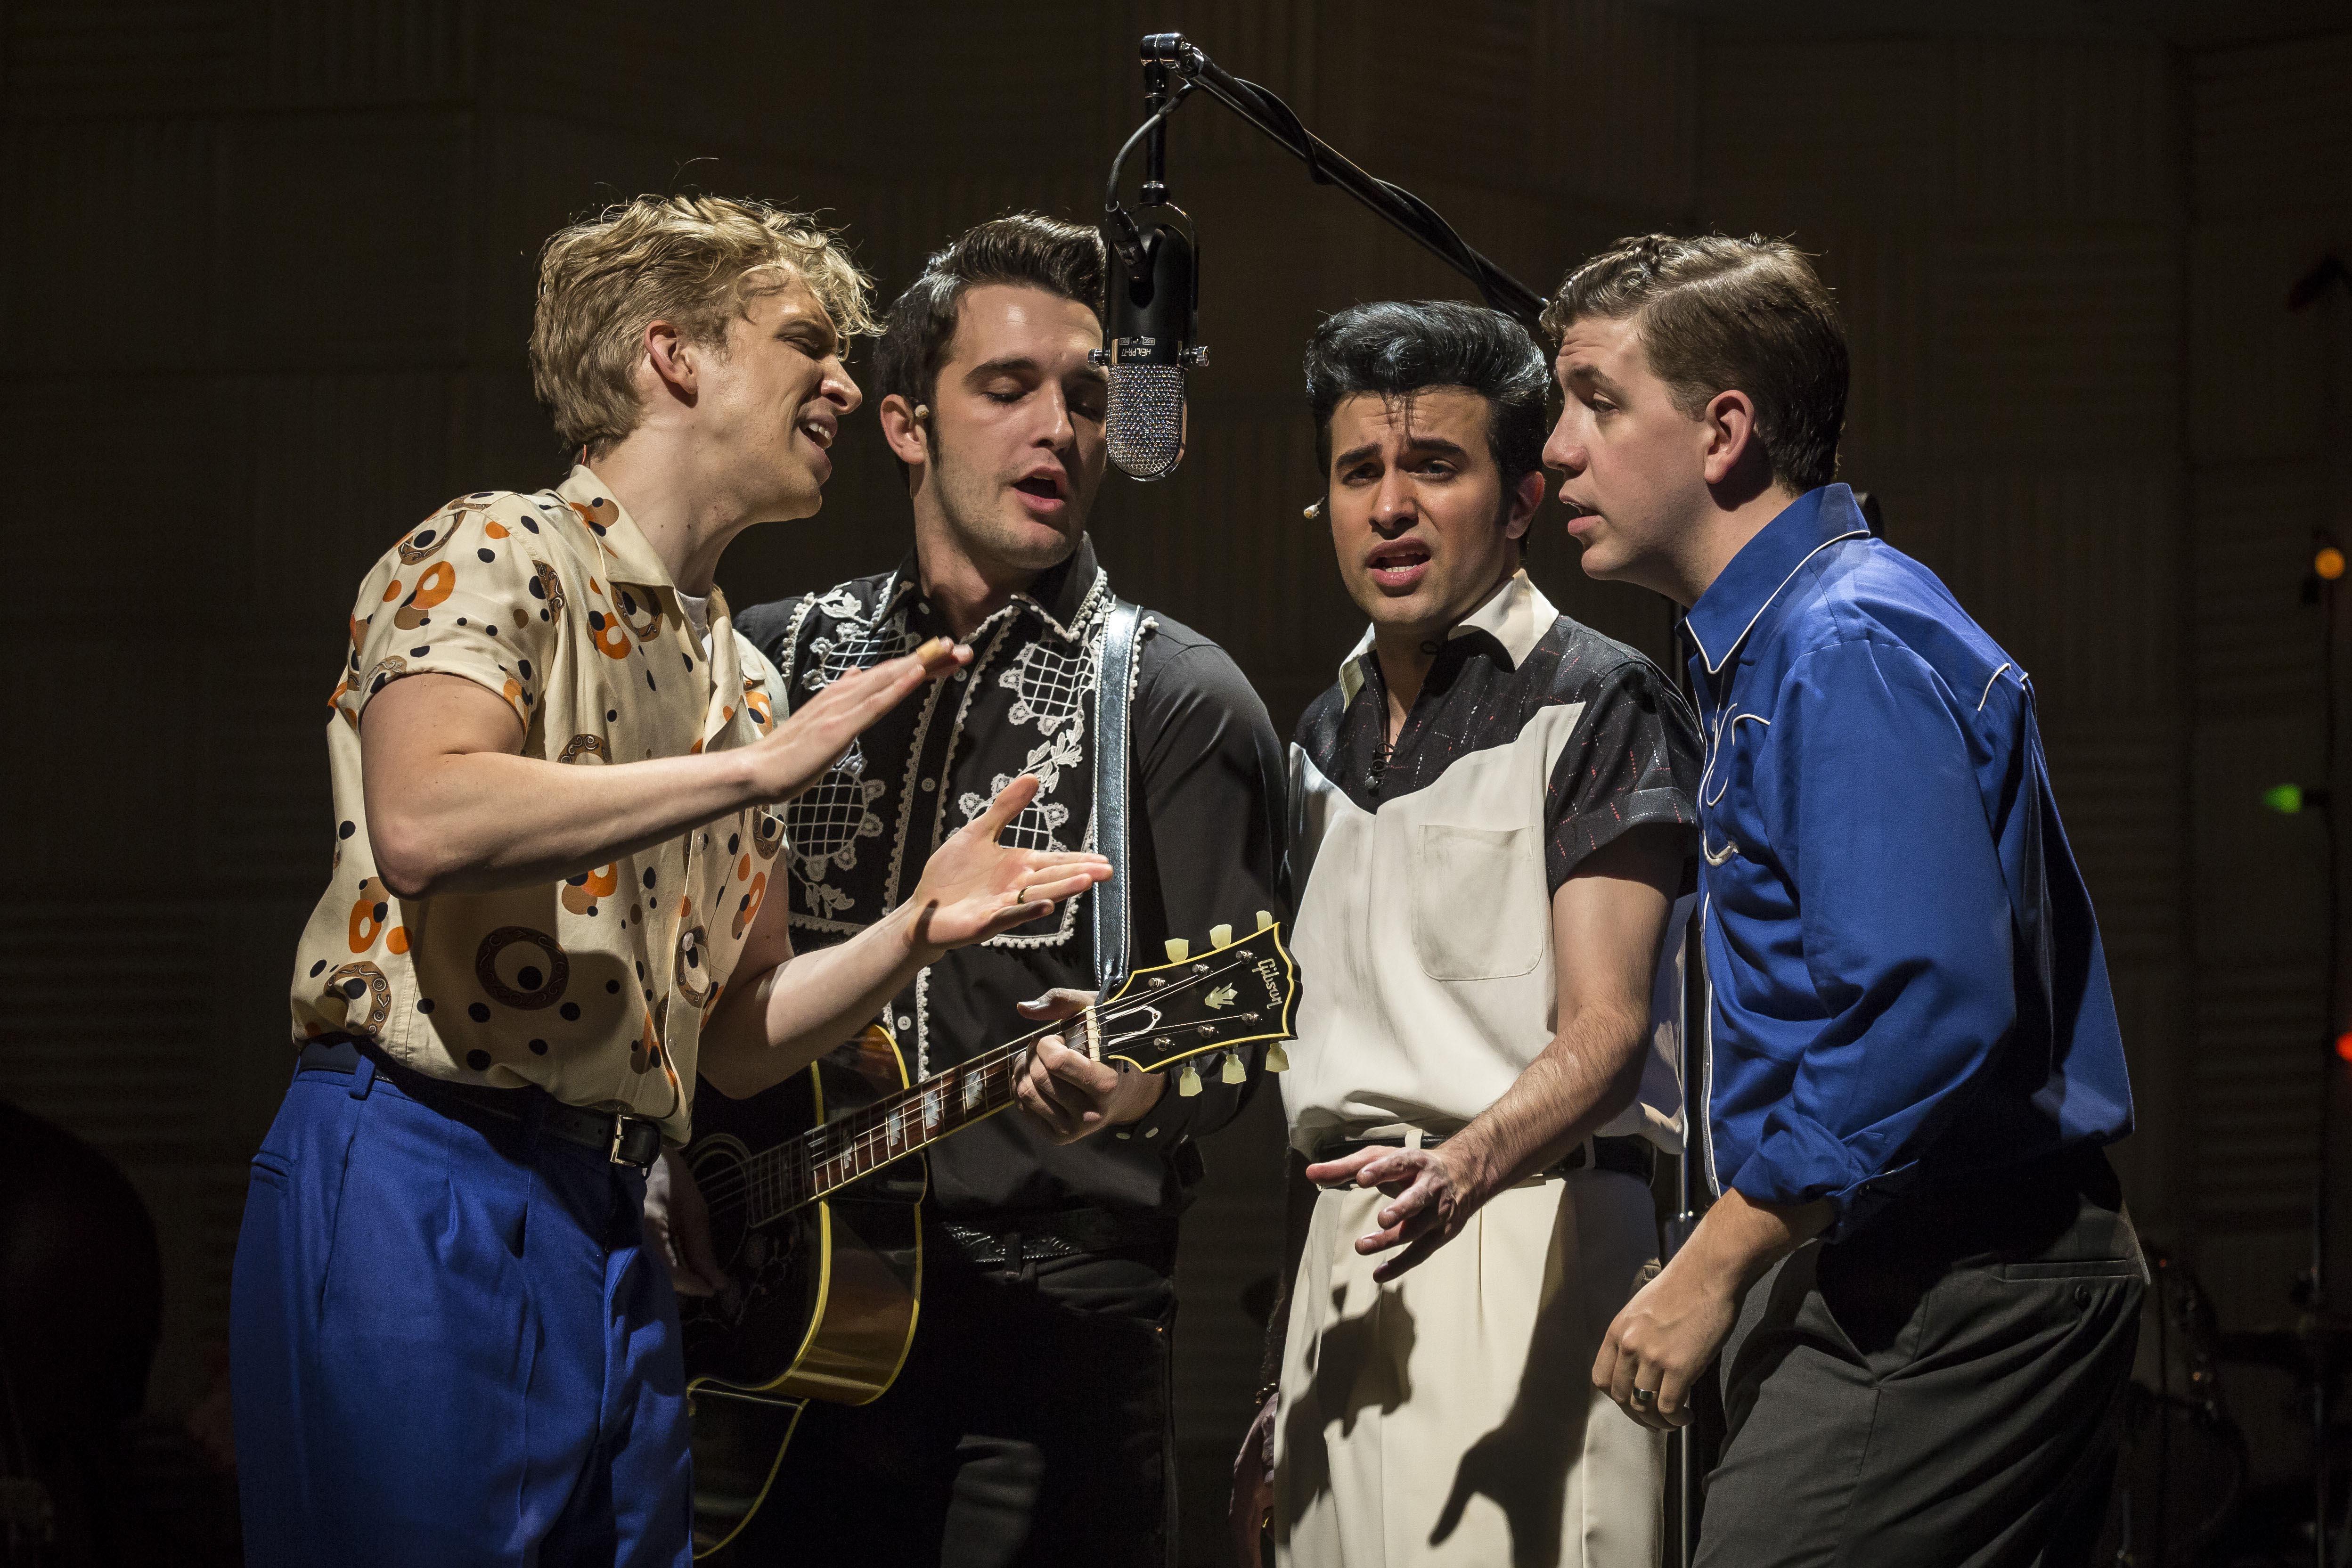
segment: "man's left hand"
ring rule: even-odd
[[[1738,1306],[1737,1289],[1722,1271],[1671,1265],[1634,1295],[1612,1323],[1592,1369],[1592,1384],[1605,1391],[1637,1424],[1664,1432],[1689,1423],[1688,1390],[1714,1358],[1734,1327]]]
[[[1069,1048],[1059,1036],[1047,1035],[1036,1043],[1016,1085],[1015,1098],[1024,1110],[1042,1122],[1056,1143],[1068,1144],[1111,1126],[1131,1123],[1151,1111],[1167,1088],[1164,1077],[1097,1061]],[[1093,1002],[1095,993],[1058,988],[1019,1006],[1031,1018],[1055,1021],[1074,1016]]]
[[[1356,1239],[1355,1249],[1362,1257],[1402,1247],[1404,1250],[1375,1269],[1374,1281],[1384,1284],[1421,1263],[1456,1236],[1486,1197],[1482,1183],[1466,1169],[1466,1157],[1452,1142],[1435,1149],[1370,1148],[1307,1167],[1306,1178],[1318,1186],[1376,1187],[1394,1199],[1374,1215],[1381,1229]]]

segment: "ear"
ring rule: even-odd
[[[883,399],[878,411],[880,424],[890,449],[899,460],[911,466],[928,463],[929,455],[928,408],[919,418],[915,407],[903,395],[892,394]]]
[[[1536,470],[1524,475],[1513,493],[1505,530],[1507,538],[1519,539],[1525,536],[1544,497],[1547,481],[1541,471]]]
[[[645,358],[657,381],[676,400],[691,405],[698,395],[698,356],[674,323],[658,319],[647,324],[641,341]]]
[[[1724,483],[1737,469],[1751,450],[1760,450],[1755,437],[1755,411],[1752,400],[1745,392],[1731,390],[1717,394],[1701,412],[1700,421],[1705,432],[1704,458],[1704,480],[1710,487]]]

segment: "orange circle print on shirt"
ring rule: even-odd
[[[609,863],[594,870],[565,880],[561,899],[563,909],[575,915],[591,916],[595,915],[599,900],[612,895],[618,886],[616,863]]]
[[[594,643],[600,652],[615,660],[625,659],[633,650],[633,646],[617,616],[592,609],[588,617]]]
[[[456,570],[448,561],[436,561],[419,578],[415,588],[394,615],[394,625],[402,630],[414,630],[429,619],[429,612],[448,598],[456,584]]]

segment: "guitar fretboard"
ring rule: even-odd
[[[751,1158],[743,1167],[752,1224],[764,1224],[836,1190],[1013,1104],[1018,1079],[1028,1064],[1030,1040],[1022,1040],[945,1070],[836,1121],[830,1121]],[[1099,1058],[1100,1025],[1090,1010],[1059,1026],[1075,1045]]]

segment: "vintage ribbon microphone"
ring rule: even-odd
[[[1133,478],[1152,481],[1173,474],[1184,453],[1189,422],[1184,374],[1208,363],[1207,350],[1197,342],[1198,243],[1192,219],[1172,203],[1166,179],[1166,121],[1192,92],[1202,91],[1302,160],[1311,181],[1340,189],[1473,282],[1488,306],[1512,317],[1539,337],[1544,299],[1470,245],[1428,204],[1397,184],[1372,175],[1307,131],[1286,103],[1265,88],[1229,74],[1181,34],[1158,32],[1140,40],[1148,116],[1114,157],[1107,189],[1102,230],[1113,258],[1106,348],[1096,353],[1110,378],[1106,437],[1112,463]],[[1665,1229],[1664,1248],[1670,1258],[1697,1224],[1706,1124],[1701,1057],[1710,1004],[1696,910],[1685,931],[1683,1047],[1685,1147],[1677,1175],[1677,1213]],[[1700,1471],[1696,1447],[1685,1430],[1671,1436],[1672,1498],[1681,1563],[1694,1560]],[[1119,200],[1120,171],[1139,142],[1146,147],[1146,172],[1137,214],[1128,212]]]

